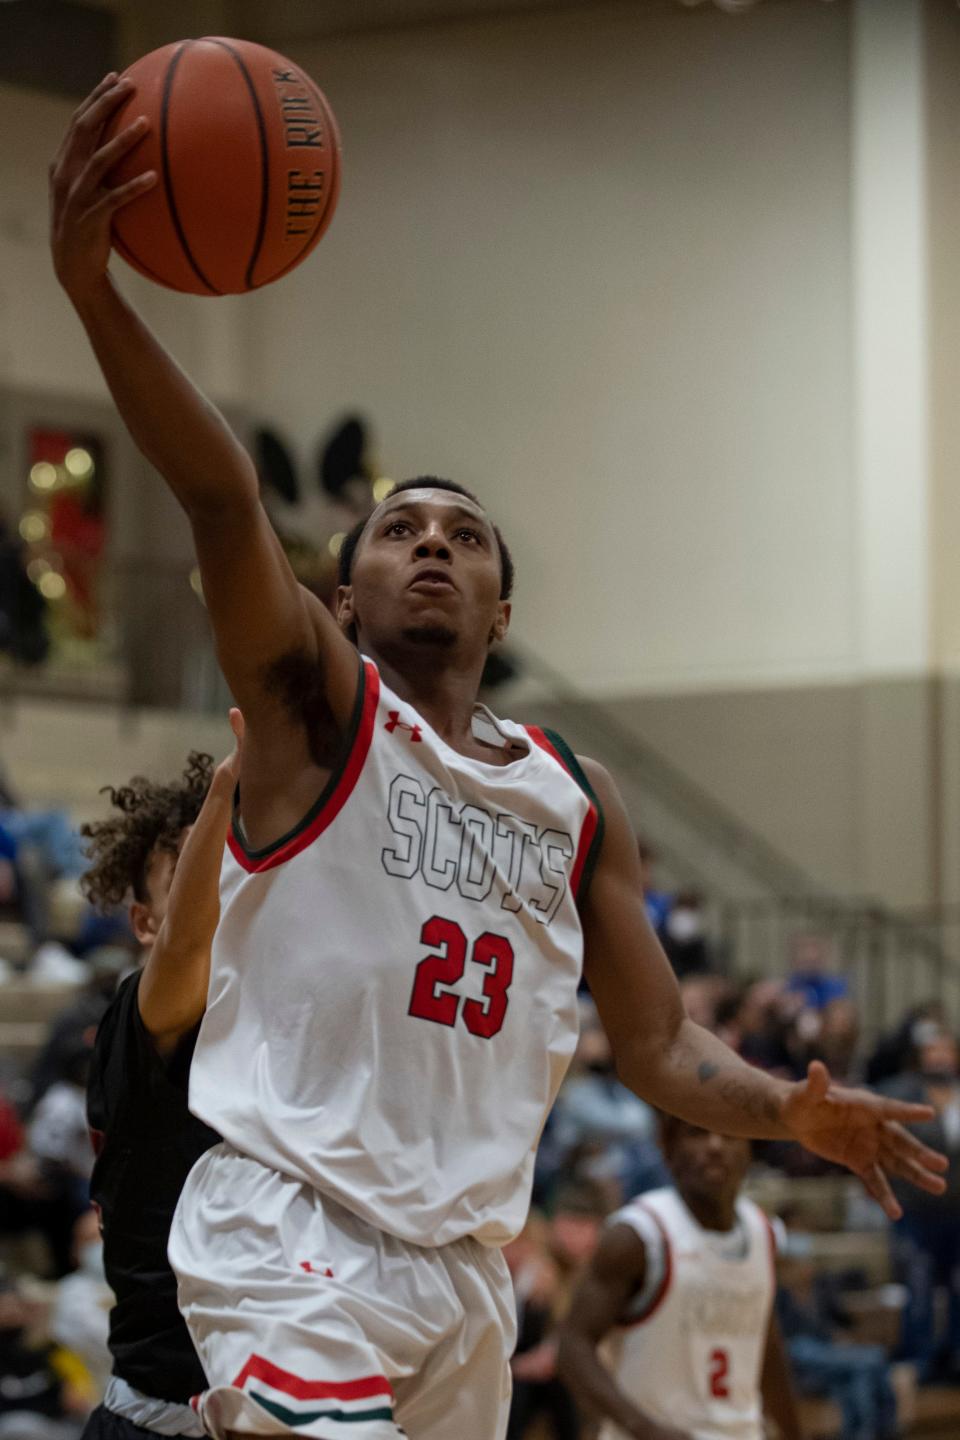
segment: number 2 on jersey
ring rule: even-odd
[[[410,1015],[450,1027],[455,1025],[459,1014],[467,1028],[474,1035],[489,1039],[499,1032],[504,1022],[513,972],[514,954],[511,944],[505,937],[486,931],[475,940],[470,960],[486,969],[483,984],[483,1000],[471,999],[462,1000],[449,989],[462,978],[466,967],[468,942],[461,928],[456,922],[434,915],[423,925],[420,938],[423,944],[439,948],[441,952],[428,955],[417,965],[408,1011]]]
[[[729,1354],[725,1349],[717,1348],[710,1352],[710,1392],[712,1397],[720,1399],[728,1399],[730,1395],[728,1379],[730,1366],[730,1359]]]

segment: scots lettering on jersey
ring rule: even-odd
[[[418,877],[434,890],[455,891],[464,899],[482,903],[499,894],[500,909],[514,913],[526,908],[541,924],[550,925],[568,889],[567,870],[576,850],[569,832],[540,827],[509,812],[492,812],[474,803],[459,802],[435,786],[429,789],[413,775],[397,774],[390,784],[387,820],[395,839],[381,851],[381,861],[387,874],[406,881]]]

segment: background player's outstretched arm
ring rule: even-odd
[[[153,171],[111,190],[105,181],[116,161],[142,138],[147,126],[136,120],[107,144],[100,144],[105,123],[130,93],[130,84],[109,75],[76,111],[50,171],[52,253],[56,274],[84,325],[118,410],[143,455],[159,470],[190,518],[221,665],[248,722],[254,746],[262,748],[264,734],[293,729],[288,707],[266,681],[271,664],[288,655],[322,668],[324,691],[334,726],[342,731],[350,721],[357,687],[358,665],[356,653],[323,605],[297,583],[260,501],[256,467],[217,410],[203,396],[115,288],[108,273],[111,216],[158,181]],[[286,756],[293,738],[288,732],[274,749]],[[295,766],[305,746],[302,736],[293,744]]]
[[[602,805],[606,822],[602,851],[586,898],[584,918],[586,976],[612,1046],[619,1078],[645,1100],[691,1123],[722,1134],[761,1138],[793,1138],[824,1157],[849,1167],[894,1220],[901,1214],[886,1177],[892,1174],[936,1195],[943,1192],[947,1158],[927,1148],[902,1126],[931,1117],[929,1108],[896,1102],[868,1092],[834,1086],[821,1062],[812,1062],[805,1081],[789,1084],[747,1064],[719,1039],[686,1017],[676,979],[646,917],[635,835],[615,786],[604,768],[589,760],[580,761]]]
[[[237,743],[234,752],[216,768],[206,797],[180,853],[169,892],[167,908],[142,973],[137,998],[141,1019],[160,1055],[170,1054],[181,1038],[198,1024],[205,1011],[213,937],[219,920],[219,881],[224,849],[239,773],[244,724],[239,710],[232,710],[230,717]]]
[[[641,1289],[646,1273],[646,1254],[642,1238],[628,1225],[614,1224],[604,1231],[595,1253],[574,1292],[569,1312],[560,1328],[558,1372],[590,1413],[602,1419],[609,1419],[635,1440],[689,1440],[679,1429],[666,1429],[652,1421],[628,1398],[598,1354],[598,1347],[606,1335],[621,1321],[633,1296]]]

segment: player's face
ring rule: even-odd
[[[675,1120],[670,1127],[666,1147],[666,1159],[680,1193],[704,1200],[731,1201],[736,1197],[748,1169],[751,1157],[750,1143],[742,1138],[722,1136]]]
[[[354,560],[351,585],[340,590],[339,619],[344,626],[356,625],[362,641],[391,643],[402,639],[447,646],[473,642],[484,647],[506,633],[510,606],[500,600],[501,564],[495,533],[483,511],[466,497],[438,490],[409,490],[384,502],[373,514],[360,541]]]
[[[176,855],[164,849],[155,849],[148,859],[145,877],[146,900],[132,904],[130,911],[131,923],[138,942],[146,948],[153,944],[167,911],[171,887],[179,857],[192,826],[181,831]]]

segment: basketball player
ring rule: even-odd
[[[800,1440],[799,1417],[773,1306],[775,1293],[774,1250],[771,1227],[759,1207],[738,1194],[751,1158],[747,1140],[724,1137],[665,1115],[661,1121],[661,1143],[674,1185],[643,1194],[611,1216],[596,1252],[576,1290],[561,1331],[559,1367],[561,1375],[593,1414],[602,1420],[600,1440],[764,1440],[764,1411],[785,1440]],[[598,1353],[605,1341],[610,1364]]]
[[[207,1007],[190,1077],[191,1111],[225,1138],[194,1166],[179,1203],[169,1246],[180,1298],[210,1384],[196,1404],[214,1437],[286,1435],[396,1440],[401,1425],[417,1440],[494,1440],[506,1426],[514,1308],[500,1247],[524,1222],[538,1137],[576,1042],[576,988],[584,966],[624,1081],[646,1100],[724,1133],[795,1138],[850,1166],[894,1215],[887,1170],[940,1193],[945,1162],[900,1127],[928,1110],[834,1087],[822,1065],[794,1086],[754,1071],[684,1015],[675,981],[644,916],[634,833],[608,774],[546,733],[496,719],[476,701],[488,649],[507,634],[513,566],[503,539],[475,498],[454,483],[425,479],[399,487],[343,545],[337,619],[296,582],[262,507],[249,455],[115,288],[108,273],[111,214],[157,180],[152,171],[112,192],[104,177],[144,131],[138,121],[101,146],[100,129],[130,89],[109,75],[78,110],[51,171],[53,265],[87,332],[115,401],[136,443],[169,484],[191,523],[221,666],[246,720],[238,810],[228,845]]]
[[[90,1416],[83,1440],[135,1440],[147,1431],[167,1436],[198,1436],[204,1433],[188,1400],[206,1384],[202,1369],[176,1303],[176,1283],[166,1255],[171,1220],[182,1185],[193,1164],[219,1137],[187,1111],[187,1075],[206,996],[211,942],[218,916],[218,880],[239,766],[237,753],[211,773],[209,757],[192,755],[180,781],[162,786],[138,778],[112,794],[117,813],[85,828],[91,863],[82,883],[89,899],[101,906],[120,904],[131,893],[130,919],[145,956],[142,967],[122,983],[98,1030],[88,1091],[88,1114],[98,1154],[92,1180],[92,1198],[100,1209],[106,1275],[116,1301],[109,1320],[113,1371],[102,1405]],[[239,713],[231,716],[239,735]]]

